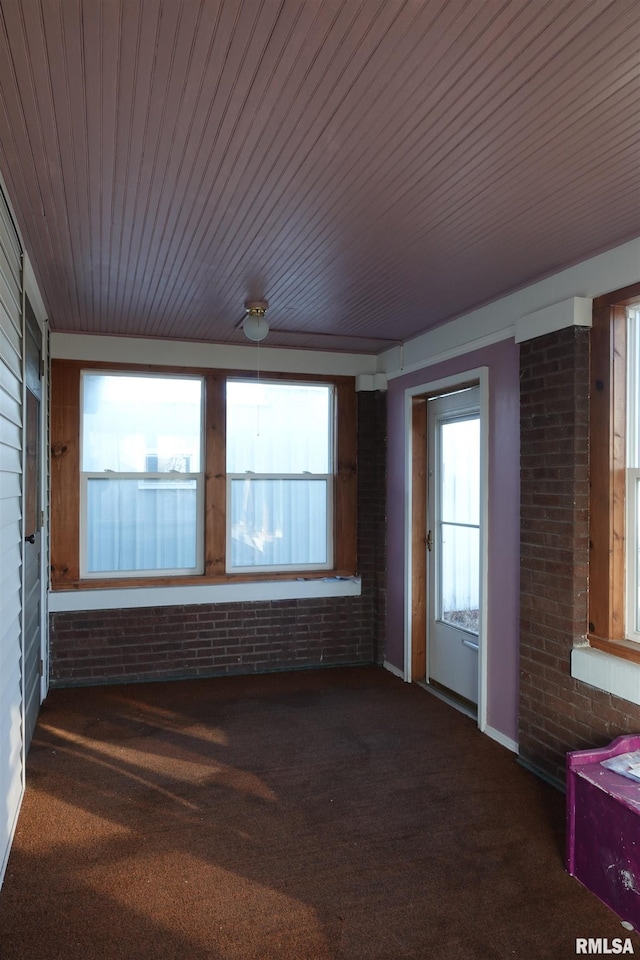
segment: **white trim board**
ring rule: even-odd
[[[640,664],[620,658],[591,647],[573,647],[571,654],[571,677],[596,688],[636,704],[640,704]]]
[[[548,309],[557,314],[550,329],[542,329],[536,335],[566,326],[566,303],[575,300],[587,300],[640,281],[640,236],[628,242],[582,262],[445,323],[378,355],[378,371],[386,373],[389,380],[496,343],[515,336],[518,322],[522,333],[525,320]]]
[[[373,386],[377,361],[374,355],[283,348],[189,342],[158,339],[60,333],[53,332],[51,336],[51,358],[84,361],[102,361],[115,364],[132,363],[214,369],[249,370],[284,373],[356,376],[368,375],[372,377],[370,389],[379,389]]]
[[[356,577],[346,578],[300,579],[289,581],[263,581],[163,587],[156,586],[89,590],[53,591],[49,593],[48,612],[89,611],[219,603],[324,598],[328,597],[357,596],[361,595],[361,579]]]
[[[48,318],[48,314],[42,298],[31,262],[26,252],[23,256],[23,272],[25,292],[30,302],[35,315],[41,327],[44,328]]]
[[[487,724],[482,732],[513,753],[518,754],[519,750],[519,746],[516,741],[506,736],[498,730],[488,725]]]
[[[373,374],[359,374],[356,378],[356,391],[361,392],[370,391],[386,391],[388,386],[387,378],[385,374],[379,373]]]
[[[592,298],[574,297],[529,314],[517,320],[515,324],[514,338],[516,343],[524,342],[555,331],[573,326],[592,327]]]
[[[383,663],[383,667],[395,676],[401,680],[406,681],[407,679],[404,672],[400,669],[389,662],[386,659]]]
[[[448,360],[474,352],[511,338],[514,334],[514,328],[512,324],[509,327],[483,337],[464,340],[438,352],[435,352],[435,343],[433,353],[412,362],[407,363],[405,358],[411,356],[411,344],[407,343],[403,348],[397,348],[399,352],[396,356],[398,364],[396,368],[390,370],[386,373],[387,381],[393,380],[421,370],[426,370],[430,367],[438,365]],[[428,333],[422,336],[428,337]]]

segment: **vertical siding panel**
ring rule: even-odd
[[[21,669],[22,657],[21,577],[22,549],[21,503],[22,499],[22,322],[21,255],[20,246],[4,197],[0,191],[0,359],[0,402],[0,622],[0,768],[0,883],[3,877],[24,787],[24,742]]]

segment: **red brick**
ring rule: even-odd
[[[572,328],[532,340],[521,347],[521,447],[522,454],[521,499],[522,546],[521,553],[521,614],[520,756],[550,775],[563,779],[566,751],[602,744],[618,734],[640,728],[640,709],[570,678],[570,657],[573,644],[584,639],[587,621],[588,555],[588,464],[589,330]]]

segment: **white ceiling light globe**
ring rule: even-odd
[[[259,342],[265,339],[269,331],[269,325],[264,316],[248,315],[244,318],[243,325],[243,330],[246,337],[253,342]]]

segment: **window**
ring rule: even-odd
[[[638,431],[640,426],[638,408],[640,373],[638,342],[638,305],[640,301],[640,284],[594,300],[591,340],[590,454],[589,642],[591,646],[620,657],[640,663],[640,615],[638,567],[638,481],[640,470]]]
[[[198,378],[83,372],[81,380],[81,412],[80,575],[91,578],[164,573],[201,573],[203,568],[203,515],[202,426],[203,380]]]
[[[272,376],[262,381],[242,373],[122,365],[116,370],[104,363],[54,359],[51,371],[52,500],[51,505],[51,580],[53,589],[90,588],[157,584],[218,582],[240,579],[270,579],[297,576],[349,576],[356,573],[356,397],[353,377]]]
[[[333,443],[332,431],[333,387],[325,384],[261,382],[229,379],[226,390],[227,510],[227,570],[329,569],[332,565]]]

